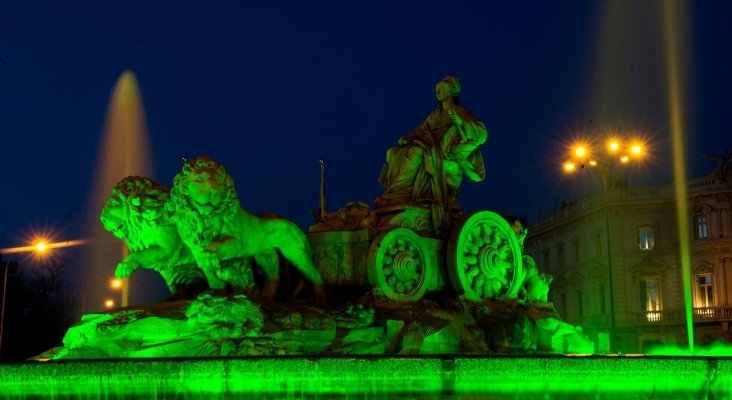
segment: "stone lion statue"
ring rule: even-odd
[[[141,267],[155,270],[161,274],[172,293],[191,288],[205,286],[205,279],[201,271],[197,266],[191,252],[182,241],[170,213],[165,207],[170,198],[169,188],[147,178],[135,176],[130,176],[121,180],[112,190],[112,195],[103,206],[100,219],[105,229],[118,238],[124,240],[131,253],[117,265],[115,275],[120,278],[126,278]]]
[[[312,283],[317,302],[325,302],[325,292],[321,275],[312,262],[309,244],[305,235],[293,222],[282,218],[260,218],[241,208],[233,180],[224,167],[208,157],[200,156],[186,163],[174,179],[174,184],[171,190],[171,205],[175,208],[174,219],[181,237],[191,250],[198,264],[202,269],[211,288],[223,288],[227,282],[221,271],[222,262],[237,259],[249,260],[253,258],[263,271],[267,279],[261,294],[265,300],[273,300],[279,284],[279,252]]]

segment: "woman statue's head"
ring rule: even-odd
[[[455,76],[449,75],[444,77],[441,81],[437,83],[436,88],[436,95],[438,100],[442,101],[446,100],[448,96],[456,100],[461,90],[461,84],[459,78]]]

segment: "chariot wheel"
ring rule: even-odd
[[[381,234],[371,243],[368,256],[367,271],[369,282],[375,287],[382,291],[385,296],[393,300],[401,302],[411,302],[419,300],[424,294],[436,271],[433,260],[419,235],[406,228],[397,228]]]
[[[448,274],[455,290],[464,294],[469,299],[475,301],[489,299],[517,299],[522,274],[522,257],[518,239],[510,226],[503,217],[489,211],[481,211],[473,214],[455,227],[451,234],[446,255]]]

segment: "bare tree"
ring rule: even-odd
[[[60,345],[64,334],[75,321],[74,311],[78,304],[67,278],[70,260],[59,257],[51,257],[30,265],[22,266],[8,275],[8,288],[3,343],[2,361],[21,361]]]

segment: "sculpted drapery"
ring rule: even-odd
[[[444,212],[455,200],[463,175],[476,182],[480,181],[486,176],[481,152],[479,148],[487,139],[487,132],[484,124],[476,119],[468,109],[460,105],[457,96],[460,91],[460,82],[456,77],[448,76],[436,85],[436,94],[440,103],[415,130],[399,139],[399,144],[387,151],[386,162],[382,170],[379,180],[386,192],[376,201],[378,207],[406,204],[430,203],[431,207],[433,227],[438,230],[444,226]]]

